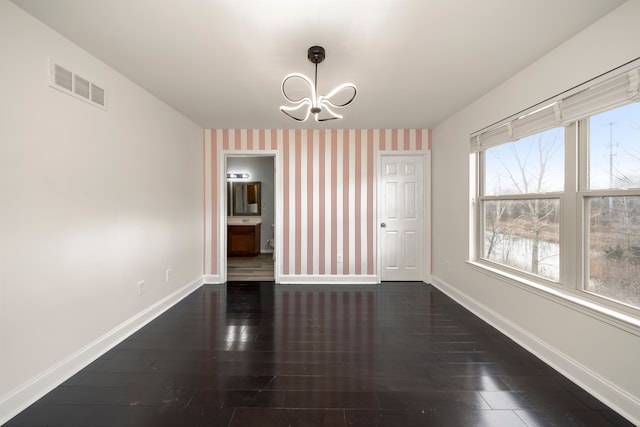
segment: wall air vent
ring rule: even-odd
[[[100,105],[104,107],[105,105],[105,93],[104,89],[98,86],[93,83],[91,83],[91,101]]]
[[[101,86],[69,70],[69,68],[61,65],[50,59],[49,86],[82,100],[90,104],[106,110],[106,98],[105,89]]]
[[[72,84],[72,80],[73,74],[69,71],[62,67],[54,63],[55,70],[54,68],[55,85],[56,85],[66,90],[71,91],[73,87]]]
[[[74,93],[86,99],[90,99],[90,82],[87,80],[77,75],[74,75]]]

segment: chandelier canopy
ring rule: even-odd
[[[325,58],[325,49],[320,46],[313,46],[308,49],[308,57],[309,61],[315,64],[315,76],[314,81],[302,74],[298,73],[293,73],[288,75],[283,79],[282,86],[282,90],[283,96],[294,106],[281,106],[280,109],[283,113],[295,120],[302,122],[307,120],[312,113],[316,121],[320,122],[338,119],[342,119],[343,116],[335,112],[333,108],[341,108],[347,106],[354,100],[357,93],[356,85],[349,83],[345,83],[338,86],[331,91],[326,95],[319,95],[317,83],[318,79],[318,64],[322,62]],[[290,96],[287,92],[287,87],[296,84],[296,82],[308,87],[310,91],[310,96]]]

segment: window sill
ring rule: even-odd
[[[466,261],[470,266],[478,271],[537,295],[604,322],[640,337],[640,318],[598,303],[591,300],[561,289],[542,284],[501,270],[480,262],[474,261]]]

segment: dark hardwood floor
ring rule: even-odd
[[[380,285],[277,285],[256,282],[202,287],[11,420],[6,426],[279,426],[625,426],[630,424],[603,404],[431,286],[420,283],[387,283]]]

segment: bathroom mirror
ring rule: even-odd
[[[233,216],[261,216],[261,182],[228,182],[228,215]]]

